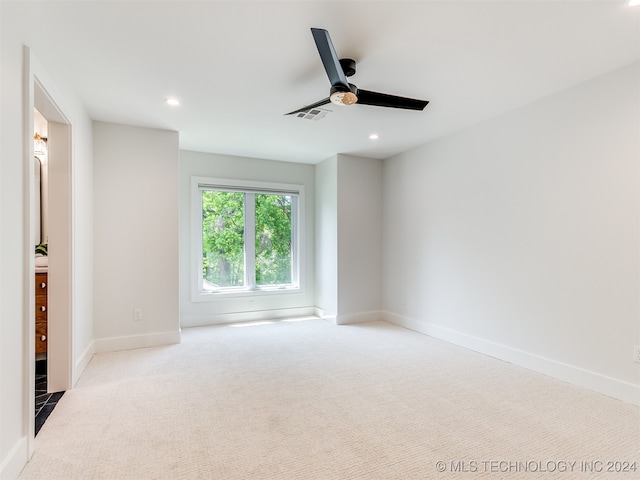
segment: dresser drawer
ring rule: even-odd
[[[48,286],[47,281],[47,273],[36,273],[35,276],[35,289],[36,295],[41,294],[46,294]]]
[[[35,323],[35,353],[47,353],[47,342],[48,332],[47,323]]]
[[[36,322],[47,322],[47,295],[36,295],[35,300],[36,298],[35,307],[35,314]]]

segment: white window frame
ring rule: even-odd
[[[291,294],[303,293],[304,264],[304,224],[305,198],[304,185],[205,177],[191,177],[191,296],[193,302],[214,301],[232,297]],[[245,287],[227,287],[216,290],[203,290],[202,261],[202,189],[235,191],[245,193],[251,199],[255,193],[284,194],[295,195],[296,199],[292,204],[292,283],[287,285],[257,286],[255,280],[255,202],[245,201]]]

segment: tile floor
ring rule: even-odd
[[[44,424],[46,420],[55,407],[60,398],[61,398],[65,392],[47,393],[47,373],[46,360],[41,360],[36,362],[35,382],[35,435],[37,435],[39,431]]]

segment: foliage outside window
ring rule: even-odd
[[[204,285],[203,290],[224,287],[236,287],[245,285],[244,244],[244,193],[211,191],[204,190],[202,194],[202,272]]]
[[[198,258],[198,282],[200,294],[251,291],[267,291],[293,289],[298,288],[298,213],[299,191],[223,185],[211,185],[198,183],[199,220],[201,229],[201,246]]]

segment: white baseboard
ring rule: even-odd
[[[336,325],[347,325],[375,321],[384,321],[386,317],[385,312],[379,311],[360,312],[351,314],[327,315],[322,308],[315,307],[315,316],[316,316]]]
[[[336,320],[336,325],[345,325],[384,320],[385,316],[384,312],[378,311],[371,311],[367,312],[362,312],[350,314],[343,314],[337,315]]]
[[[91,359],[96,352],[95,341],[92,340],[89,345],[75,363],[74,368],[72,382],[72,386],[75,386],[80,377],[89,363]]]
[[[384,312],[385,321],[427,335],[491,356],[570,383],[635,405],[640,405],[640,386],[555,360],[467,334],[462,332],[409,318],[389,312]]]
[[[150,347],[180,343],[180,331],[161,332],[149,334],[115,337],[98,339],[94,340],[94,353],[99,353],[123,350]]]
[[[314,307],[314,314],[315,316],[332,324],[337,325],[337,315],[332,314],[330,315],[325,312],[322,308],[318,307]]]
[[[13,480],[17,478],[25,466],[29,459],[28,446],[28,441],[27,437],[23,437],[15,444],[0,465],[0,479],[5,480]]]
[[[313,307],[298,307],[292,308],[252,311],[218,314],[202,316],[185,316],[181,318],[181,327],[185,328],[214,325],[259,321],[268,320],[273,320],[287,318],[295,318],[311,316],[315,316],[316,309]]]

